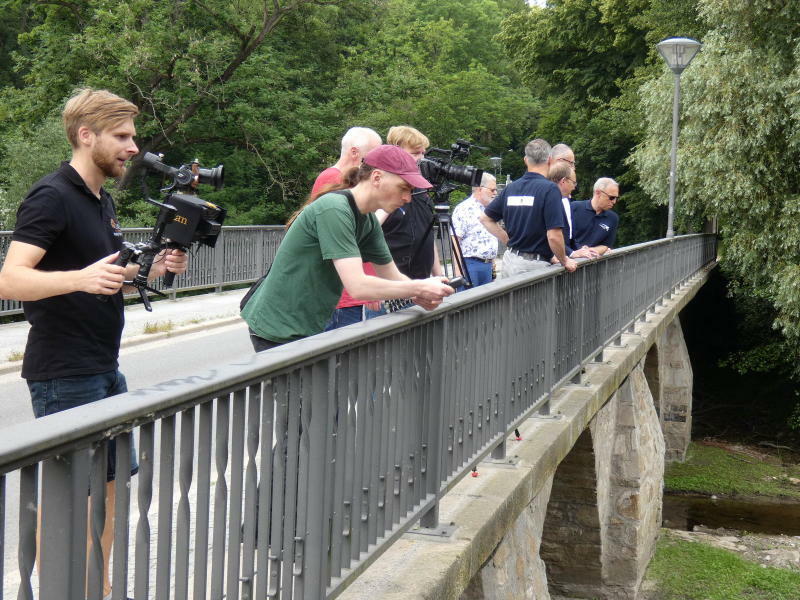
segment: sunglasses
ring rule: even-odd
[[[600,191],[606,195],[612,202],[616,202],[618,200],[619,196],[617,196],[611,195],[606,192],[603,190],[598,190]]]

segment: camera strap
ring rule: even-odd
[[[365,216],[361,214],[356,206],[355,199],[352,193],[349,189],[343,189],[341,190],[337,190],[332,193],[337,193],[343,195],[347,198],[355,219],[357,223],[361,219]]]
[[[240,302],[240,311],[244,309],[245,306],[267,277],[271,268],[267,268],[266,273],[251,285],[251,286]],[[355,201],[355,199],[351,191],[347,189],[337,190],[333,192],[343,195],[347,198],[355,219],[357,222],[365,217],[358,210]]]

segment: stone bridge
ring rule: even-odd
[[[500,281],[455,295],[434,312],[409,310],[323,334],[48,417],[4,430],[0,445],[0,576],[13,571],[18,598],[101,598],[102,551],[83,553],[89,541],[98,549],[106,519],[105,455],[115,443],[114,548],[112,562],[114,597],[237,598],[466,599],[491,598],[636,598],[659,532],[664,461],[683,457],[691,430],[691,371],[677,316],[704,283],[715,256],[714,236],[688,235],[619,249],[568,274],[559,268]],[[138,475],[131,477],[131,446],[137,447]],[[4,545],[11,528],[18,547]],[[47,540],[37,557],[37,539]]]
[[[433,537],[412,532],[400,539],[339,597],[353,600],[378,597],[383,600],[446,599],[478,600],[571,598],[637,599],[645,571],[653,554],[661,525],[664,462],[683,460],[691,435],[692,370],[678,315],[706,281],[708,270],[693,277],[676,295],[658,305],[584,370],[580,382],[562,386],[553,397],[551,416],[533,416],[519,428],[522,440],[508,439],[509,459],[502,463],[482,462],[476,477],[466,477],[441,500],[440,521],[456,526],[451,537]]]

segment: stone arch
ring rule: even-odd
[[[598,509],[598,483],[595,467],[596,461],[591,432],[587,429],[583,431],[570,452],[559,465],[554,476],[543,528],[540,555],[546,566],[548,587],[551,594],[585,598],[595,597],[602,583],[602,548],[600,515]]]
[[[659,368],[659,355],[658,344],[654,343],[649,349],[645,358],[643,372],[652,396],[656,412],[660,417],[661,411],[661,390],[660,388],[661,384]]]
[[[548,588],[551,595],[575,598],[636,599],[648,563],[654,551],[661,521],[661,499],[665,450],[663,436],[642,361],[633,370],[610,399],[597,413],[555,472],[543,529],[540,555],[546,566]]]
[[[691,421],[693,376],[692,369],[679,318],[675,318],[666,328],[647,353],[644,363],[644,374],[647,380],[665,439],[665,457],[668,462],[684,460],[691,436]]]

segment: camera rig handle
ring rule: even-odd
[[[150,292],[165,297],[164,293],[155,289],[148,285],[148,276],[155,256],[162,249],[160,245],[153,245],[152,240],[135,244],[127,242],[123,242],[123,248],[114,264],[125,267],[130,263],[135,263],[140,265],[139,270],[133,279],[129,281],[124,281],[122,285],[128,285],[136,288],[139,294],[145,308],[148,312],[152,312],[152,306],[146,292]]]

